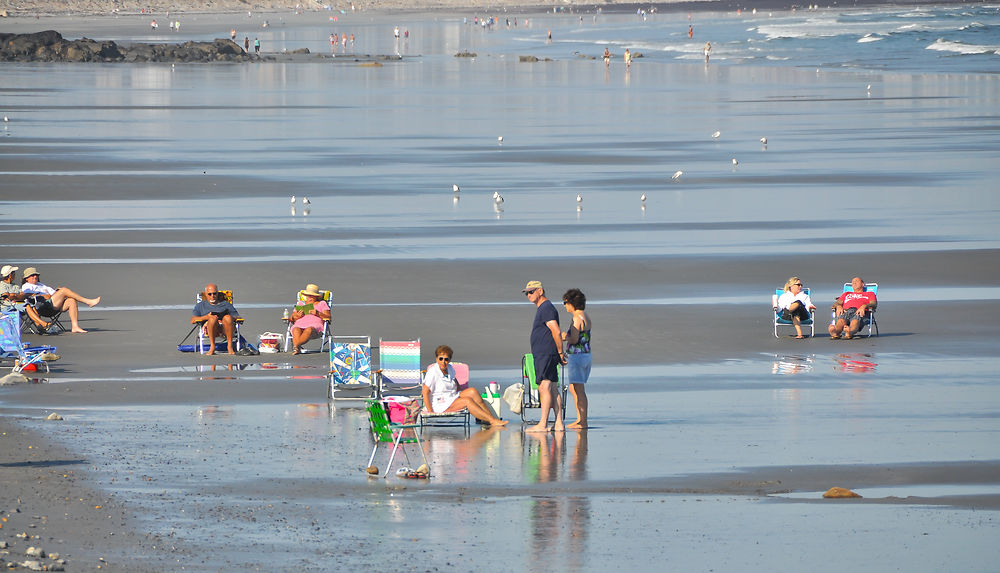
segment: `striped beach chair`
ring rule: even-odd
[[[380,339],[379,344],[379,369],[376,373],[379,396],[411,396],[420,395],[422,381],[420,355],[420,340],[400,341],[388,341]]]

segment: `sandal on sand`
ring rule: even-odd
[[[836,335],[832,335],[830,336],[831,340],[839,340],[840,338],[840,336]]]
[[[797,335],[796,337],[795,335],[795,339],[799,339],[800,340],[806,338],[802,335]]]

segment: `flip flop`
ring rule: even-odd
[[[795,339],[800,339],[800,340],[805,338],[804,336],[800,335],[796,336],[795,335]]]

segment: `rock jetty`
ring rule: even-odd
[[[243,62],[255,59],[240,46],[228,39],[217,39],[211,42],[186,42],[182,44],[142,44],[119,45],[112,41],[98,41],[85,38],[77,40],[67,40],[58,32],[51,30],[28,34],[0,34],[0,61],[29,62]]]

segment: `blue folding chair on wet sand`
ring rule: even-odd
[[[55,353],[57,347],[48,345],[33,345],[21,341],[20,315],[17,311],[9,313],[3,313],[0,317],[0,361],[5,365],[11,365],[13,372],[31,371],[43,367],[47,373],[49,369],[49,362],[59,358]]]
[[[877,304],[875,308],[870,308],[857,334],[862,335],[865,331],[867,324],[867,332],[865,336],[870,338],[874,332],[874,336],[879,336],[878,326],[876,316]],[[865,283],[864,292],[871,292],[877,296],[878,288],[878,282]],[[853,292],[853,287],[851,283],[844,283],[843,293]]]
[[[772,297],[773,325],[774,336],[779,339],[778,330],[779,326],[795,327],[792,318],[783,318],[783,312],[778,306],[778,299],[785,291],[781,288],[776,288],[775,293]],[[801,326],[807,326],[810,330],[810,337],[815,337],[815,309],[809,310],[810,318],[799,322]],[[802,292],[808,296],[810,295],[810,288],[803,288]]]
[[[328,388],[328,399],[335,401],[358,401],[375,397],[375,386],[373,382],[371,366],[371,349],[370,336],[361,336],[342,335],[333,337],[333,341],[330,349],[330,382]]]

